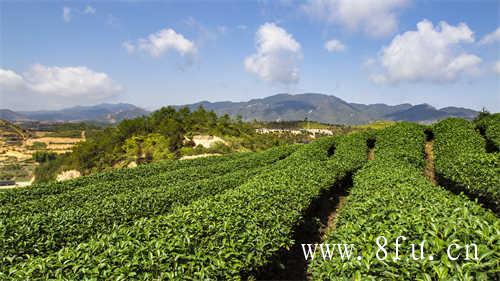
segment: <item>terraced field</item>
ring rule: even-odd
[[[479,125],[460,119],[448,119],[432,126],[398,123],[380,130],[319,139],[309,144],[278,147],[262,152],[164,162],[89,176],[62,183],[45,184],[0,193],[0,280],[213,280],[298,279],[321,280],[500,280],[500,221],[498,217],[500,168],[498,153],[490,150],[488,144],[495,141],[495,121]],[[316,259],[306,259],[301,250],[308,244],[353,244],[352,259],[345,259],[339,254],[324,259],[318,249]],[[425,254],[418,259],[412,258],[411,244],[419,245],[425,240]],[[470,257],[463,254],[464,245],[477,245]],[[394,244],[402,235],[406,246],[394,251]],[[429,173],[435,165],[436,182],[430,182]],[[376,244],[386,238],[385,252]]]

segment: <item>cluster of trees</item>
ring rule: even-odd
[[[56,153],[42,150],[38,151],[36,151],[32,156],[33,160],[41,164],[56,159],[57,155]]]
[[[61,137],[80,138],[82,135],[82,131],[85,131],[85,134],[87,137],[91,135],[95,132],[99,131],[107,125],[94,122],[79,122],[75,123],[71,122],[66,122],[44,123],[36,121],[27,121],[20,124],[20,127],[26,130],[33,131],[42,131],[46,132],[45,137]]]
[[[218,116],[212,111],[208,111],[201,107],[193,111],[183,108],[177,110],[173,107],[164,107],[154,112],[150,115],[122,121],[117,126],[106,128],[87,137],[86,141],[77,144],[71,153],[64,154],[48,161],[42,161],[36,172],[36,178],[40,181],[47,181],[55,178],[56,174],[62,170],[75,169],[85,174],[106,170],[135,161],[139,164],[165,159],[174,159],[182,156],[203,153],[226,153],[241,150],[247,150],[258,151],[272,146],[295,142],[293,139],[274,136],[267,136],[257,135],[255,131],[255,124],[243,122],[241,118],[231,118],[227,115]],[[220,144],[210,148],[194,147],[194,143],[187,141],[194,134],[203,134],[219,136],[230,140],[229,146]]]

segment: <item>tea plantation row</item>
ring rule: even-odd
[[[207,197],[183,207],[175,208],[170,214],[137,220],[132,226],[121,226],[109,234],[103,234],[77,246],[63,248],[59,252],[45,256],[34,257],[25,262],[16,265],[5,272],[3,278],[37,278],[80,279],[87,278],[110,279],[125,279],[133,277],[140,279],[215,279],[220,280],[239,279],[241,275],[249,275],[268,263],[276,252],[293,244],[292,233],[294,226],[300,221],[303,212],[320,192],[363,165],[366,160],[366,136],[361,133],[335,139],[326,138],[300,148],[288,158],[276,164],[281,168],[266,170],[239,187],[213,197]],[[329,158],[332,146],[335,145],[335,153]]]
[[[123,224],[130,223],[139,218],[167,213],[174,204],[181,205],[200,198],[204,198],[222,191],[239,186],[253,176],[257,174],[266,166],[284,158],[295,150],[297,146],[284,146],[238,159],[204,167],[194,167],[192,173],[185,173],[186,169],[177,170],[181,173],[174,176],[166,177],[162,175],[149,177],[140,182],[139,186],[135,186],[125,189],[121,186],[120,191],[111,196],[103,196],[92,188],[81,189],[79,193],[92,192],[92,195],[75,198],[75,202],[82,200],[81,204],[75,204],[65,203],[64,208],[47,205],[47,200],[34,201],[35,204],[21,204],[18,209],[12,209],[8,216],[0,216],[0,251],[2,255],[2,265],[8,267],[31,256],[44,255],[58,250],[65,246],[82,243],[94,235],[106,233]],[[38,208],[45,210],[44,212],[33,212]],[[215,173],[213,167],[221,169]],[[120,180],[114,184],[120,187]]]
[[[260,166],[259,159],[267,154],[244,154],[236,156],[225,156],[220,159],[216,157],[210,157],[210,160],[190,162],[194,166],[176,165],[177,169],[172,169],[175,167],[163,167],[167,170],[158,170],[156,166],[152,168],[156,173],[147,172],[147,169],[141,167],[140,173],[131,169],[131,173],[135,175],[130,179],[118,179],[115,181],[107,181],[101,182],[97,179],[92,180],[87,180],[87,185],[76,188],[68,188],[68,191],[56,194],[42,196],[36,199],[28,200],[23,202],[3,204],[0,208],[0,216],[12,216],[27,213],[31,214],[38,213],[46,213],[61,208],[71,208],[80,205],[89,200],[95,200],[96,196],[102,200],[117,193],[128,192],[135,190],[141,190],[150,187],[154,187],[168,183],[172,185],[206,178],[215,177],[235,170],[253,168]],[[285,153],[282,157],[284,157],[295,150],[298,146],[287,146],[279,149]],[[56,186],[63,186],[62,183],[57,183]]]
[[[200,158],[179,161],[167,160],[147,165],[142,165],[132,169],[124,168],[106,172],[97,173],[67,181],[59,182],[36,184],[28,188],[17,189],[13,189],[0,193],[0,206],[7,204],[16,204],[32,200],[36,200],[43,197],[51,195],[58,195],[74,191],[76,189],[83,189],[96,184],[104,185],[120,181],[139,180],[149,176],[153,176],[166,171],[172,171],[186,168],[203,167],[207,165],[211,165],[224,163],[230,160],[235,160],[253,155],[250,153],[236,153],[223,156]]]
[[[486,153],[485,141],[481,135],[474,129],[474,125],[470,122],[462,119],[447,119],[433,126],[433,130],[435,139],[434,144],[436,174],[437,174],[439,182],[458,192],[463,191],[469,195],[478,198],[495,211],[500,214],[500,153]]]
[[[354,244],[355,252],[351,260],[343,260],[337,255],[331,260],[315,259],[309,268],[314,280],[498,280],[500,264],[500,221],[493,213],[462,196],[458,196],[438,186],[434,186],[423,176],[421,164],[414,160],[423,156],[424,136],[417,126],[402,124],[383,131],[377,137],[375,161],[369,163],[355,175],[353,188],[336,222],[336,229],[328,234],[325,242],[330,244],[343,243]],[[467,242],[478,244],[478,260],[464,260],[464,246]],[[424,259],[412,260],[410,244],[420,245],[424,239]],[[454,243],[460,244],[463,248],[451,250],[452,258],[461,253],[461,257],[455,261],[447,256],[447,247]],[[401,235],[406,237],[399,249],[399,260],[395,260],[395,240]],[[375,239],[382,235],[388,240],[385,246],[387,257],[377,245]],[[416,257],[420,258],[420,252],[417,245]],[[355,259],[361,255],[361,260]],[[382,261],[377,258],[378,253]]]
[[[476,127],[484,134],[486,139],[491,145],[491,150],[500,151],[500,113],[495,113],[497,114],[492,114],[484,117],[476,121]]]
[[[355,172],[354,184],[345,204],[336,219],[336,228],[327,233],[324,243],[353,243],[357,250],[352,260],[342,262],[337,255],[331,260],[316,259],[308,266],[313,280],[497,280],[500,276],[500,220],[491,212],[463,195],[456,195],[438,186],[433,185],[422,175],[425,164],[425,126],[409,123],[399,123],[380,131],[322,138],[308,145],[279,147],[260,153],[247,153],[182,161],[169,161],[141,167],[97,174],[68,182],[41,185],[0,195],[0,280],[31,280],[35,279],[78,280],[86,279],[101,280],[235,280],[251,278],[269,265],[283,249],[292,248],[295,227],[301,223],[305,212],[316,198]],[[433,126],[437,173],[439,177],[482,199],[486,198],[494,206],[498,206],[499,154],[486,152],[484,139],[467,120],[449,119]],[[479,260],[450,260],[445,249],[452,243],[473,243],[478,245]],[[396,254],[391,249],[383,262],[375,257],[378,249],[374,239],[384,235],[391,247],[400,234],[407,238],[399,250],[400,260],[394,260]],[[410,243],[419,244],[425,239],[425,259],[410,260]],[[367,145],[375,140],[375,160],[367,162]],[[488,141],[496,136],[493,129],[483,135]],[[457,247],[452,253],[455,257],[462,249]]]

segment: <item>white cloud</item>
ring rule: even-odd
[[[84,96],[101,99],[102,98],[112,96],[123,89],[114,82],[104,73],[95,72],[83,66],[73,67],[49,67],[38,64],[31,66],[31,69],[23,74],[24,79],[28,87],[35,92],[43,94],[61,96],[65,97]]]
[[[496,62],[493,67],[494,72],[498,75],[500,75],[500,60]]]
[[[17,88],[23,85],[23,78],[19,75],[13,71],[0,68],[0,87],[5,88]]]
[[[27,71],[20,75],[10,70],[4,69],[0,69],[0,96],[13,104],[17,99],[28,104],[31,102],[45,103],[56,102],[59,104],[77,104],[81,102],[100,101],[114,96],[122,92],[123,88],[118,84],[109,78],[107,74],[93,71],[84,66],[70,67],[50,67],[38,64],[35,64]]]
[[[171,50],[177,51],[180,55],[185,56],[190,56],[194,55],[197,51],[195,44],[191,41],[187,39],[181,34],[177,33],[175,30],[168,28],[159,31],[153,34],[151,34],[146,38],[142,38],[138,40],[136,44],[129,42],[124,42],[122,45],[127,51],[132,52],[136,50],[140,50],[145,52],[154,57],[158,57],[167,52]]]
[[[128,52],[126,53],[133,54],[131,53],[135,52],[135,47],[131,42],[127,41],[126,41],[122,43],[122,47]]]
[[[70,22],[71,20],[71,10],[70,8],[65,6],[64,8],[63,6],[63,12],[62,17],[65,22]]]
[[[479,44],[483,45],[486,44],[490,44],[496,42],[500,42],[500,28],[499,26],[496,30],[484,36],[479,42]]]
[[[478,67],[482,60],[478,56],[459,51],[461,44],[474,42],[473,33],[466,24],[462,23],[456,26],[449,25],[445,22],[440,22],[438,26],[434,26],[429,20],[423,20],[417,24],[417,31],[408,31],[402,34],[395,36],[389,46],[382,48],[379,61],[384,73],[371,74],[371,78],[375,83],[422,82],[431,82],[438,83],[455,81],[462,76],[467,75],[474,75],[479,71]]]
[[[368,69],[376,65],[377,61],[376,60],[372,58],[368,58],[363,61],[362,66],[364,69]]]
[[[307,4],[303,5],[302,9],[312,18],[330,23],[339,24],[351,30],[362,30],[367,34],[374,37],[378,37],[390,35],[397,30],[398,24],[398,11],[405,7],[409,4],[410,0],[309,0]]]
[[[85,14],[89,14],[94,15],[96,13],[96,9],[89,5],[88,4],[85,8],[83,13]]]
[[[220,35],[223,35],[230,30],[225,26],[219,26],[215,28],[211,28],[198,21],[193,17],[189,17],[182,22],[196,34],[196,39],[192,41],[194,41],[196,46],[201,46],[208,43],[212,43],[216,41]]]
[[[256,34],[256,46],[257,52],[249,56],[245,59],[244,64],[246,70],[257,75],[262,79],[269,82],[277,82],[285,84],[291,84],[299,82],[299,73],[298,62],[301,58],[301,46],[286,30],[273,23],[264,23],[259,29]]]
[[[324,48],[329,52],[341,52],[345,50],[346,48],[346,46],[340,42],[341,41],[335,39],[331,39],[324,44]]]

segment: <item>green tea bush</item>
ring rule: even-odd
[[[443,185],[457,192],[465,191],[468,195],[479,199],[489,207],[500,214],[500,153],[486,153],[485,141],[475,129],[471,122],[461,119],[452,118],[441,121],[433,126],[433,130],[435,138],[434,143],[435,164],[438,181]]]
[[[310,270],[314,280],[498,280],[500,262],[500,221],[495,215],[464,196],[459,196],[432,184],[426,180],[421,171],[402,161],[390,161],[375,159],[355,175],[352,191],[338,217],[335,230],[328,234],[325,243],[335,244],[339,243],[354,244],[356,250],[351,260],[342,260],[337,256],[330,260],[323,260],[318,257],[311,263]],[[478,247],[478,260],[464,260],[462,247],[462,258],[456,261],[450,260],[447,255],[447,248],[453,243],[461,245],[475,243]],[[376,238],[383,235],[388,241],[386,248],[389,252],[386,259],[378,260],[376,256],[378,250]],[[425,259],[416,261],[411,258],[411,244],[418,245],[425,240]],[[400,234],[407,238],[399,250],[401,260],[395,261],[394,243]],[[433,260],[428,259],[433,254]],[[359,255],[362,259],[356,260]]]
[[[491,212],[462,195],[457,196],[438,186],[434,186],[423,176],[421,164],[416,165],[415,160],[422,156],[424,141],[420,130],[413,130],[407,134],[400,134],[401,130],[406,131],[404,124],[379,132],[376,144],[379,148],[374,160],[363,167],[355,176],[351,193],[336,219],[336,228],[327,233],[324,243],[335,244],[354,244],[353,258],[342,260],[337,254],[330,260],[317,257],[310,263],[309,270],[314,280],[498,280],[500,264],[500,220]],[[478,260],[466,260],[462,258],[451,261],[447,255],[447,247],[454,243],[462,245],[473,243],[478,246]],[[412,260],[410,243],[418,245],[425,240],[425,259]],[[394,243],[399,235],[405,236],[406,240],[399,250],[399,260],[395,260]],[[385,246],[387,256],[383,255],[376,243],[376,239],[383,235],[389,243]],[[417,246],[417,258],[420,252]],[[383,260],[377,258],[377,252]],[[428,257],[433,254],[433,261]]]
[[[119,181],[114,183],[115,187],[111,186],[99,192],[91,188],[81,189],[82,193],[73,200],[57,198],[49,198],[32,202],[9,209],[3,208],[4,214],[0,220],[4,230],[0,234],[0,251],[5,255],[2,259],[3,264],[7,266],[20,261],[32,255],[40,255],[50,253],[70,244],[81,243],[97,233],[105,233],[117,226],[131,222],[138,218],[165,213],[169,211],[172,205],[179,204],[186,204],[201,197],[213,195],[224,190],[236,187],[258,173],[259,169],[284,158],[295,150],[295,146],[285,146],[254,154],[247,158],[240,159],[205,167],[196,167],[190,174],[185,168],[169,174],[145,179],[136,186],[121,185]],[[109,189],[113,190],[115,195],[109,195]],[[106,197],[102,194],[106,190]]]
[[[226,162],[230,160],[236,160],[241,158],[248,157],[252,153],[236,153],[234,154],[193,159],[187,160],[166,160],[151,164],[139,166],[135,168],[124,168],[106,172],[97,173],[62,182],[55,182],[39,184],[35,184],[27,188],[13,189],[7,191],[0,194],[0,206],[8,204],[17,204],[28,201],[35,200],[51,195],[56,195],[71,192],[76,189],[82,189],[92,185],[96,185],[96,183],[100,185],[112,184],[119,181],[123,184],[124,181],[133,180],[139,180],[165,172],[188,168],[201,167]]]
[[[425,138],[424,127],[415,123],[401,122],[382,130],[378,131],[375,135],[376,140],[375,151],[376,158],[405,160],[417,167],[423,167],[425,162],[425,156],[423,144]]]
[[[491,150],[500,151],[500,113],[495,114],[490,114],[476,120],[475,121],[476,127],[484,134],[486,139],[488,143],[491,147]]]
[[[9,269],[2,277],[17,279],[49,278],[62,279],[131,279],[200,279],[221,280],[238,279],[253,272],[268,263],[279,250],[293,245],[293,230],[312,200],[338,180],[362,166],[366,159],[366,137],[360,133],[336,139],[326,138],[304,146],[269,170],[264,171],[239,187],[211,197],[203,198],[189,205],[173,209],[171,213],[137,221],[132,225],[119,227],[111,233],[99,235],[85,243],[63,249],[50,255],[34,257]],[[331,158],[331,147],[335,143],[335,152]]]

